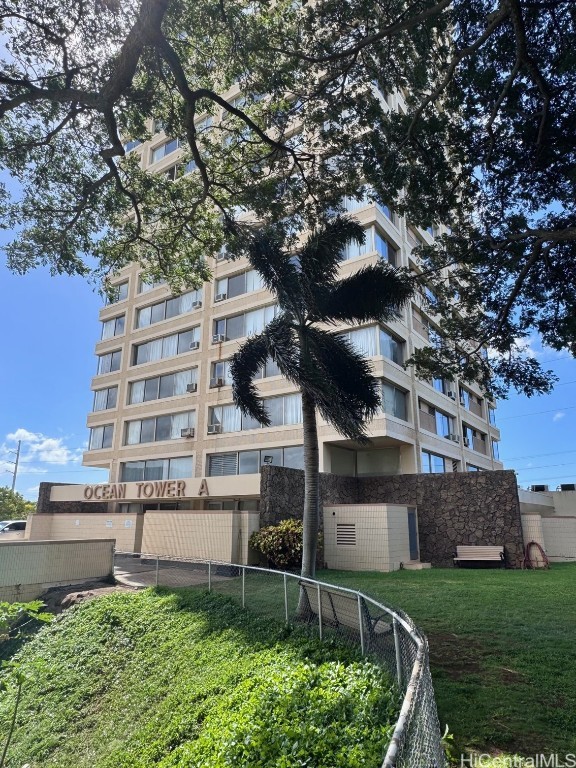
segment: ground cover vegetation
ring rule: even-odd
[[[303,630],[292,630],[243,610],[228,598],[185,590],[160,592],[116,593],[82,604],[60,616],[22,649],[14,659],[25,679],[7,765],[115,768],[237,766],[264,768],[272,766],[365,767],[378,766],[392,731],[399,701],[386,674],[348,649],[315,641]],[[9,690],[0,697],[0,734],[4,740],[9,729],[16,693]]]
[[[55,272],[88,273],[87,257],[94,256],[105,274],[132,260],[141,261],[152,278],[167,276],[175,289],[208,277],[208,259],[237,227],[240,208],[265,225],[291,216],[299,229],[318,224],[329,207],[337,209],[346,195],[377,198],[421,228],[448,222],[452,230],[423,251],[420,280],[434,285],[434,303],[442,317],[440,342],[418,358],[430,368],[481,379],[496,392],[501,379],[528,391],[545,390],[549,384],[535,361],[521,356],[515,340],[538,330],[552,347],[574,349],[576,292],[574,159],[576,15],[571,0],[454,0],[360,0],[305,3],[217,0],[31,0],[26,4],[0,0],[0,21],[7,52],[0,63],[0,162],[22,185],[18,200],[4,199],[3,226],[18,230],[7,256],[16,272],[47,262]],[[154,117],[168,140],[179,141],[186,151],[172,174],[151,174],[141,167],[137,148],[129,152],[124,142],[150,138]],[[490,366],[478,352],[480,344],[490,344],[499,353]],[[459,263],[448,282],[442,265]],[[402,108],[389,109],[398,96]]]

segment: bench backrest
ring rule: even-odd
[[[504,552],[504,546],[474,545],[460,545],[456,547],[457,553],[457,557],[472,557],[472,556],[480,558],[485,557],[500,557]]]
[[[330,590],[320,587],[320,598],[321,612],[323,620],[328,623],[332,622],[359,630],[360,626],[360,621],[357,596]],[[301,582],[301,586],[305,590],[310,606],[311,611],[317,615],[319,614],[318,605],[318,590],[317,586]],[[363,613],[366,609],[362,606]]]

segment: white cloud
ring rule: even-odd
[[[16,442],[21,441],[21,451],[20,460],[23,465],[38,464],[48,464],[62,466],[73,463],[78,463],[82,457],[83,448],[71,448],[66,445],[64,437],[50,437],[38,432],[32,432],[23,428],[19,428],[14,432],[7,435],[6,439],[11,445],[4,444],[0,447],[5,455],[8,451],[14,452]],[[37,472],[42,473],[46,471],[42,469],[22,466],[22,472]]]
[[[565,412],[559,411],[554,414],[552,418],[553,422],[555,422],[559,421],[565,417]]]

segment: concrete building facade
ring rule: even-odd
[[[129,266],[113,279],[116,300],[101,309],[102,336],[96,347],[97,371],[93,380],[94,406],[89,416],[90,442],[83,464],[108,469],[110,483],[123,483],[210,478],[210,497],[162,498],[163,509],[178,509],[184,502],[196,509],[234,508],[256,510],[258,499],[247,490],[247,476],[257,475],[262,464],[302,468],[301,397],[270,362],[263,370],[258,386],[271,414],[274,425],[266,429],[239,414],[233,404],[228,360],[247,336],[260,330],[275,314],[275,301],[245,260],[229,260],[224,253],[208,254],[214,278],[199,289],[173,297],[165,285],[146,285],[136,264]],[[415,347],[423,346],[442,334],[433,312],[433,295],[418,295],[395,323],[340,329],[372,362],[375,373],[382,383],[382,410],[370,426],[371,446],[362,447],[340,437],[330,425],[320,421],[320,471],[349,476],[371,476],[429,472],[462,472],[502,468],[497,455],[499,431],[495,424],[493,406],[476,386],[442,379],[425,382],[401,366]],[[350,245],[342,256],[342,277],[380,259],[418,271],[419,265],[412,251],[418,244],[431,242],[435,232],[418,229],[375,200],[346,199],[346,208],[361,222],[367,233],[365,246]],[[160,131],[154,138],[133,148],[145,170],[176,176],[181,165],[179,144]],[[123,511],[157,508],[160,498],[106,499]]]

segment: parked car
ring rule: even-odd
[[[26,526],[26,520],[11,520],[7,521],[0,521],[0,541],[7,540],[20,539],[24,538]]]

